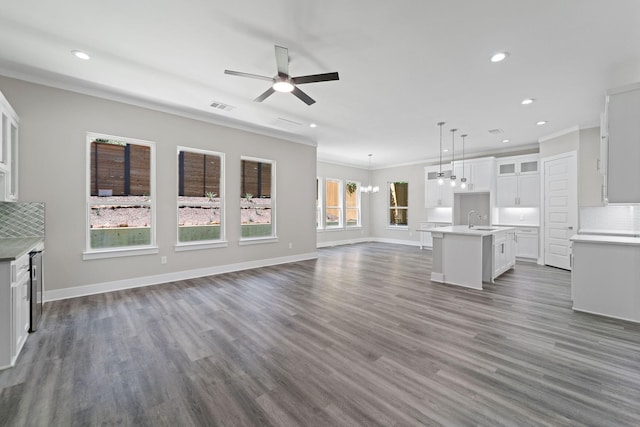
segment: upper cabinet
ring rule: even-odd
[[[607,97],[605,117],[606,117],[603,133],[605,144],[607,162],[606,167],[606,198],[609,203],[640,203],[640,169],[638,165],[640,161],[640,84],[637,84],[610,91]]]
[[[425,198],[425,208],[449,207],[449,208],[453,206],[453,194],[452,189],[449,183],[452,172],[449,165],[443,165],[442,168],[444,182],[441,185],[438,181],[438,173],[440,170],[440,166],[425,167],[425,187],[426,191]]]
[[[539,159],[537,155],[532,156],[527,155],[525,156],[517,156],[500,159],[497,163],[497,184],[496,205],[499,207],[539,207],[540,203],[540,186]]]
[[[18,196],[18,116],[4,96],[0,92],[0,107],[1,123],[0,146],[0,201],[16,201]]]
[[[453,163],[453,170],[456,176],[457,184],[454,188],[454,192],[489,192],[493,190],[494,184],[495,158],[492,157],[461,161],[457,161]],[[462,178],[466,178],[466,187],[462,189],[461,183]]]

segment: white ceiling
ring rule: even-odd
[[[36,0],[0,2],[0,74],[111,92],[236,123],[241,122],[296,134],[295,139],[318,142],[318,159],[364,167],[368,164],[367,154],[372,153],[374,168],[438,158],[438,121],[445,121],[445,148],[451,145],[450,127],[467,134],[467,153],[498,151],[534,144],[542,137],[575,126],[597,126],[607,88],[640,79],[640,0],[413,0],[385,1],[355,0],[240,0],[227,2],[210,0],[78,0],[56,1]],[[223,74],[228,69],[269,76],[276,75],[274,45],[288,46],[292,76],[338,71],[341,80],[304,85],[300,87],[318,102],[309,107],[290,94],[276,93],[260,104],[251,101],[269,87],[268,82]],[[496,64],[489,62],[490,55],[501,50],[511,53],[507,60]],[[229,112],[217,111],[209,106],[214,100],[237,107]],[[80,61],[69,53],[75,48],[90,53],[91,61]],[[536,103],[522,107],[521,99],[535,97]],[[283,127],[281,118],[301,124]],[[505,133],[495,136],[487,132],[500,127]],[[456,137],[456,156],[460,156],[461,142]],[[548,125],[536,126],[538,120],[548,120]]]

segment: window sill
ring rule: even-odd
[[[83,260],[87,260],[111,258],[155,254],[159,253],[159,249],[156,245],[151,247],[143,247],[121,248],[87,251],[83,252],[82,257]]]
[[[279,238],[270,236],[268,237],[252,238],[248,238],[239,240],[239,244],[240,246],[249,245],[259,244],[272,243],[277,243]]]
[[[387,228],[389,230],[398,230],[405,231],[409,229],[408,224],[406,227],[405,225],[399,226],[387,225],[386,229]]]
[[[174,246],[175,252],[188,251],[196,250],[209,249],[228,247],[228,241],[214,241],[216,242],[209,241],[204,242],[191,242],[179,243]]]

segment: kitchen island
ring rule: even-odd
[[[492,227],[480,226],[471,228],[465,225],[447,227],[441,227],[432,231],[433,241],[433,256],[431,280],[438,282],[482,290],[483,282],[493,282],[496,277],[515,266],[515,227]]]

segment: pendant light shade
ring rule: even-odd
[[[379,186],[372,186],[370,177],[371,165],[372,154],[368,154],[369,160],[369,164],[368,173],[369,177],[368,180],[368,184],[360,189],[362,193],[375,193],[379,192]]]
[[[467,186],[467,180],[465,176],[465,139],[468,135],[467,134],[463,134],[462,136],[461,134],[462,142],[462,167],[463,175],[460,181],[461,182],[460,187],[464,190]]]
[[[450,130],[452,134],[452,167],[455,161],[455,144],[454,135],[457,130],[456,128]],[[451,187],[455,187],[457,183],[456,178],[455,171],[453,171],[451,176],[450,179],[450,183]]]

